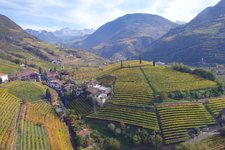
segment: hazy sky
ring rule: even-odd
[[[0,0],[0,13],[5,15],[9,17],[14,21],[24,28],[30,28],[39,30],[43,29],[50,30],[55,30],[61,28],[68,27],[73,29],[92,28],[96,29],[102,25],[107,22],[115,19],[123,15],[130,13],[147,13],[160,15],[172,21],[183,21],[187,22],[194,18],[198,13],[207,7],[212,6],[219,2],[221,0]]]

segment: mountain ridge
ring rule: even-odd
[[[137,13],[135,14],[129,14],[125,15],[103,25],[87,38],[79,43],[75,43],[74,46],[79,48],[86,49],[92,52],[104,57],[109,58],[116,60],[124,59],[128,58],[133,55],[141,52],[143,45],[147,46],[151,44],[154,40],[159,38],[167,32],[174,27],[178,25],[160,16],[148,14]]]
[[[225,45],[224,39],[225,41],[225,2],[224,0],[212,7],[208,7],[200,13],[192,20],[188,23],[184,25],[179,26],[171,30],[161,38],[153,43],[152,45],[146,48],[146,52],[142,53],[144,59],[150,60],[151,59],[163,61],[167,62],[171,62],[175,61],[182,62],[188,64],[201,64],[203,59],[207,63],[225,63],[225,53],[224,49]]]

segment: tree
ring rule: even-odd
[[[105,145],[105,149],[110,150],[119,150],[120,148],[120,142],[117,140],[113,138],[108,138],[107,140],[106,138]]]
[[[120,125],[121,129],[125,129],[126,127],[125,123],[124,122],[120,122]]]
[[[123,61],[121,59],[121,68],[123,68]]]
[[[4,83],[3,82],[2,78],[0,78],[0,84]]]
[[[109,132],[113,133],[116,127],[115,126],[113,123],[109,123],[111,124],[108,124],[107,128]]]
[[[49,88],[47,88],[46,91],[46,98],[49,100],[51,100],[51,94]]]
[[[155,61],[153,61],[153,65],[155,68],[156,63],[155,65]]]
[[[158,134],[155,136],[155,141],[157,148],[161,146],[163,144],[163,140],[161,136]]]
[[[83,146],[84,142],[84,138],[81,136],[76,136],[75,138],[75,142],[78,147]]]
[[[115,135],[120,135],[121,133],[121,129],[120,128],[116,128],[115,131]]]
[[[55,66],[54,69],[55,73],[57,70],[57,68]]]
[[[43,74],[43,70],[42,67],[39,67],[39,74],[43,75],[41,74]]]
[[[140,136],[138,135],[134,135],[132,139],[134,145],[136,146],[140,146],[142,142],[142,140]]]
[[[219,130],[219,131],[222,136],[225,136],[225,127],[224,127]]]

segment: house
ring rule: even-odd
[[[0,77],[2,80],[2,82],[7,82],[8,80],[8,75],[4,73],[0,73]]]
[[[19,80],[29,80],[36,81],[40,82],[41,80],[40,74],[33,70],[25,69],[27,70],[22,70],[16,74],[16,78]]]
[[[89,85],[87,89],[86,88],[86,92],[88,92],[90,97],[97,102],[98,105],[102,107],[105,104],[106,100],[110,98],[111,94],[111,88],[107,87],[97,84],[92,84],[94,85]]]
[[[76,136],[84,136],[82,137],[89,136],[90,135],[90,131],[87,129],[84,129],[76,131]]]
[[[48,80],[47,83],[48,86],[55,89],[56,90],[60,90],[63,85],[63,81],[61,81],[57,79],[53,80]]]

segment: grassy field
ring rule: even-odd
[[[45,97],[45,94],[47,87],[42,85],[41,83],[35,82],[18,81],[15,81],[4,84],[4,87],[8,89],[9,93],[10,93],[21,99],[27,100],[30,101],[34,101],[42,99]]]
[[[7,73],[7,74],[10,73],[16,73],[16,72],[20,67],[21,66],[14,64],[16,63],[8,62],[10,61],[0,59],[0,72]]]

